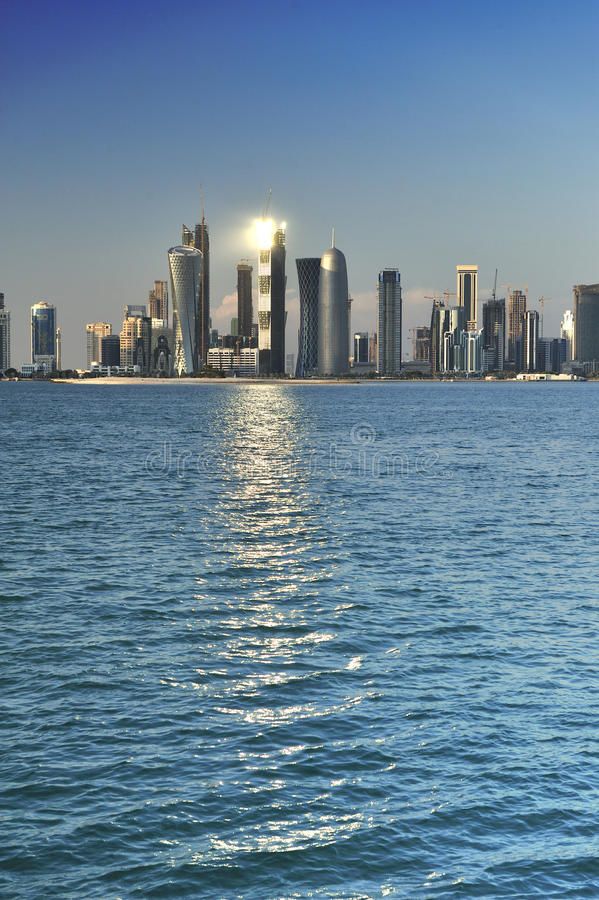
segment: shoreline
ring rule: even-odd
[[[343,386],[348,387],[368,385],[445,384],[532,384],[545,383],[565,384],[576,383],[575,380],[554,378],[542,379],[518,379],[514,378],[498,379],[457,378],[445,379],[341,379],[325,378],[321,379],[261,378],[240,377],[236,378],[186,378],[116,377],[70,379],[66,378],[46,379],[40,380],[40,383],[109,386],[163,386],[190,385],[202,387],[215,385],[228,386],[239,384],[252,385],[300,386],[304,387],[317,386]],[[36,383],[36,379],[18,379],[20,381]],[[587,379],[576,379],[580,383]]]

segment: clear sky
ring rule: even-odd
[[[375,321],[374,287],[379,268],[396,265],[402,272],[407,327],[429,320],[428,293],[455,287],[455,264],[479,263],[481,293],[491,288],[496,266],[500,285],[529,286],[529,299],[546,295],[545,334],[555,334],[575,282],[599,281],[599,59],[599,4],[594,0],[502,0],[431,0],[216,3],[113,2],[83,3],[4,0],[0,7],[0,113],[1,119],[0,288],[13,315],[13,365],[28,360],[29,306],[42,298],[55,303],[63,333],[63,366],[85,363],[85,322],[107,319],[119,331],[123,304],[144,302],[155,278],[167,279],[166,250],[180,241],[180,225],[198,219],[202,184],[212,241],[212,304],[214,324],[228,331],[239,258],[252,255],[246,232],[271,186],[273,215],[288,223],[288,350],[295,351],[297,326],[296,256],[321,255],[335,225],[337,245],[346,253],[354,305],[353,328],[373,329]]]

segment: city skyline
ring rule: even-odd
[[[495,269],[499,269],[498,296],[508,296],[504,284],[529,288],[529,307],[541,296],[550,298],[544,311],[546,333],[558,334],[561,312],[571,305],[572,284],[597,282],[597,162],[589,150],[599,92],[593,62],[599,10],[590,3],[575,3],[576,15],[554,1],[542,6],[508,3],[492,11],[467,2],[437,7],[432,18],[426,3],[376,4],[370,9],[305,6],[269,17],[266,5],[239,6],[238,27],[231,36],[225,9],[187,10],[189,28],[174,41],[166,8],[150,3],[144,19],[109,2],[99,11],[68,5],[68,17],[37,3],[4,11],[6,52],[2,90],[5,129],[11,138],[2,146],[7,178],[0,229],[0,286],[12,315],[14,363],[28,359],[27,309],[45,299],[60,309],[65,364],[84,365],[86,352],[78,337],[87,321],[117,321],[124,303],[143,303],[154,280],[168,280],[163,248],[176,244],[181,223],[199,221],[202,185],[211,233],[211,303],[213,323],[224,331],[235,304],[235,263],[252,252],[245,236],[268,186],[273,190],[273,216],[288,223],[288,259],[318,255],[334,224],[348,261],[353,330],[373,330],[376,313],[376,273],[386,266],[398,266],[403,276],[405,353],[410,329],[429,320],[428,294],[453,287],[455,262],[473,260],[480,266],[479,298],[490,297]],[[196,104],[179,90],[179,59],[194,52],[197,30],[207,37],[202,46],[203,89]],[[288,352],[296,351],[299,306],[295,268],[287,265]],[[382,30],[402,34],[401,66],[379,53]],[[246,69],[240,49],[268,39],[273,55]],[[302,110],[314,108],[326,91],[332,98],[325,118],[306,130]],[[469,42],[469,72],[445,60],[458,37]],[[272,81],[269,116],[263,117],[256,102],[267,79]],[[384,113],[390,151],[383,153],[373,136]],[[35,266],[29,257],[32,222],[45,240],[36,244]],[[166,117],[181,124],[176,142],[169,127],[147,130]],[[128,244],[133,221],[137,238],[133,263],[121,250]],[[488,66],[492,42],[501,50],[501,65]],[[359,44],[360,79],[353,77],[355,44]],[[334,32],[338,39],[333,49],[324,36]],[[322,25],[314,35],[311,9]],[[161,66],[155,67],[155,48],[161,46]],[[200,147],[190,166],[189,147]],[[310,65],[301,47],[311,47]]]

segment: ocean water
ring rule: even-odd
[[[599,388],[592,384],[477,384],[80,386],[0,383],[2,518],[0,605],[0,896],[9,898],[325,898],[599,897],[599,663],[597,525],[599,510]]]

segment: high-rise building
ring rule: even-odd
[[[378,278],[378,363],[377,368],[379,375],[390,376],[399,374],[401,370],[402,354],[402,299],[400,275],[399,269],[390,268],[380,271]]]
[[[104,366],[116,367],[120,366],[120,339],[119,335],[113,334],[109,334],[101,339],[101,365]]]
[[[561,373],[561,367],[567,360],[567,342],[565,338],[544,338],[540,337],[538,343],[538,371],[543,372],[557,374]]]
[[[457,281],[457,305],[464,309],[465,325],[465,330],[469,330],[474,331],[478,330],[478,265],[456,265]]]
[[[463,306],[446,307],[442,300],[434,300],[431,319],[431,346],[430,350],[431,370],[433,375],[465,371],[464,348],[462,336],[465,332],[465,311]],[[467,346],[466,350],[470,352],[473,348]]]
[[[129,368],[137,365],[141,373],[149,375],[151,362],[151,319],[146,316],[126,316],[123,321],[120,337],[120,366]]]
[[[506,332],[505,323],[505,298],[489,300],[483,303],[482,317],[483,321],[483,370],[488,371],[503,371],[505,362],[505,336]]]
[[[413,329],[412,348],[412,357],[415,362],[419,362],[430,363],[430,344],[431,334],[429,326],[418,326]]]
[[[53,371],[56,367],[56,309],[54,305],[42,301],[31,306],[31,363],[45,366],[48,371]]]
[[[353,360],[354,366],[364,365],[369,363],[369,336],[368,332],[356,332],[353,337]]]
[[[285,326],[286,322],[285,303],[286,280],[285,269],[286,252],[285,247],[286,237],[285,222],[276,228],[273,219],[262,219],[256,221],[259,255],[258,284],[258,343],[261,374],[285,374]]]
[[[574,327],[574,318],[572,310],[566,310],[563,315],[561,322],[560,333],[560,338],[566,341],[566,361],[568,362],[573,359]]]
[[[193,247],[202,254],[202,263],[199,276],[200,280],[197,310],[195,346],[197,347],[197,370],[206,364],[208,350],[211,346],[210,337],[210,253],[209,230],[203,211],[201,222],[196,225],[193,232],[187,226],[183,225],[182,230],[182,246],[187,247]]]
[[[286,363],[285,374],[291,377],[293,377],[295,373],[295,356],[292,352],[291,354],[286,354]]]
[[[253,317],[252,284],[252,276],[253,268],[247,261],[241,260],[237,266],[237,286],[238,332],[241,337],[251,337],[251,333]]]
[[[86,323],[87,364],[87,369],[90,370],[93,362],[101,363],[102,339],[112,333],[112,327],[110,323],[104,322]]]
[[[298,355],[296,371],[296,376],[300,379],[316,372],[318,364],[318,309],[320,266],[321,258],[297,258],[296,263],[298,277],[300,308],[300,321],[298,341]]]
[[[349,366],[348,302],[349,294],[346,261],[344,254],[334,246],[324,252],[320,262],[319,280],[318,327],[318,374],[337,376],[347,373]]]
[[[62,371],[62,335],[61,328],[57,326],[55,340],[56,338],[56,367],[58,371]]]
[[[522,370],[528,372],[535,372],[538,370],[539,340],[539,313],[535,310],[527,310],[523,318],[522,339]]]
[[[10,312],[5,309],[4,294],[0,292],[0,373],[11,367],[10,351],[11,341],[11,331]]]
[[[508,316],[509,320],[508,341],[508,359],[511,364],[519,368],[521,362],[518,357],[518,349],[521,344],[522,338],[523,321],[526,312],[527,300],[525,292],[517,289],[509,293],[508,302]]]
[[[154,287],[149,293],[148,306],[150,318],[163,321],[168,326],[168,298],[167,281],[155,280]]]
[[[376,332],[373,332],[370,337],[369,344],[369,364],[376,366],[378,358],[378,337]]]
[[[203,364],[198,345],[198,318],[200,306],[202,286],[201,274],[203,257],[201,252],[191,245],[174,247],[168,250],[168,258],[171,283],[170,290],[173,307],[173,320],[175,337],[174,362],[175,369],[179,375],[183,373],[191,374],[197,371]]]
[[[574,335],[573,358],[580,362],[586,362],[599,361],[599,284],[580,284],[573,287],[574,298],[574,306],[573,310],[574,324]]]

